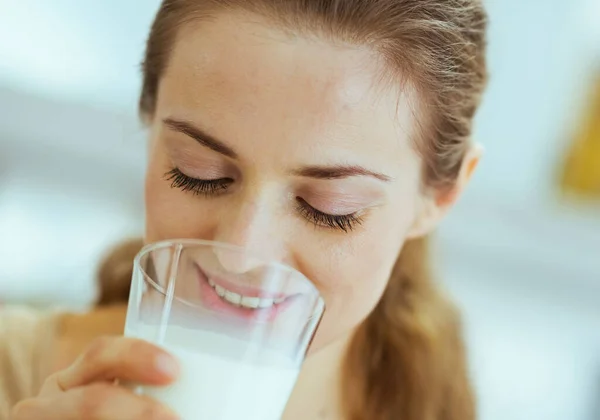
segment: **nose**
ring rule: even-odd
[[[234,246],[230,248],[216,248],[215,252],[222,267],[230,273],[240,274],[248,272],[272,262],[285,262],[286,256],[285,238],[283,236],[283,229],[278,229],[277,220],[267,202],[263,202],[247,200],[236,205],[231,204],[219,216],[218,227],[214,240]]]

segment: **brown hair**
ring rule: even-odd
[[[205,17],[218,10],[233,9],[256,13],[289,30],[316,33],[353,44],[369,45],[380,54],[397,82],[408,81],[418,94],[419,109],[424,109],[417,146],[424,159],[424,186],[450,191],[453,187],[468,149],[473,120],[486,80],[485,43],[486,15],[480,0],[163,0],[149,35],[143,69],[144,78],[140,101],[141,116],[151,120],[156,104],[158,87],[180,27],[192,20]],[[342,381],[344,414],[348,420],[473,420],[475,409],[468,378],[458,314],[433,283],[429,272],[427,239],[422,238],[406,243],[393,270],[387,289],[378,305],[359,328],[352,340],[346,358]]]
[[[96,306],[108,306],[128,301],[133,270],[133,260],[142,247],[144,242],[140,239],[131,239],[122,242],[116,246],[107,254],[101,260],[97,274],[98,295],[96,302]]]

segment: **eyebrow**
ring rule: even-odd
[[[372,171],[357,165],[351,165],[347,166],[341,165],[336,165],[334,166],[309,166],[292,172],[297,176],[328,180],[345,178],[357,176],[369,176],[385,182],[390,182],[392,178],[384,174]]]
[[[207,133],[201,129],[187,122],[170,118],[167,118],[162,121],[166,126],[175,131],[187,135],[202,145],[216,152],[236,160],[238,157],[237,153],[223,142]]]
[[[335,165],[331,166],[307,166],[291,172],[296,176],[326,180],[340,179],[358,176],[369,176],[384,182],[390,182],[392,178],[384,174],[369,170],[361,166],[355,165]],[[175,131],[188,136],[195,140],[202,145],[216,152],[233,159],[237,159],[238,155],[233,149],[220,140],[203,131],[203,130],[185,121],[167,118],[162,121],[166,126]]]

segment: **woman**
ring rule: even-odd
[[[315,283],[327,303],[326,313],[283,419],[406,420],[467,420],[475,418],[457,314],[430,280],[426,258],[426,238],[462,192],[480,156],[470,139],[472,122],[485,82],[485,14],[480,0],[165,0],[161,7],[148,40],[140,112],[150,131],[149,158],[146,182],[146,242],[170,238],[202,238],[262,249],[271,256],[296,267]],[[92,338],[122,332],[124,307],[113,307],[107,310],[63,319],[57,332],[55,367],[39,393],[21,401],[13,410],[13,420],[173,418],[156,403],[113,384],[112,379],[165,385],[178,376],[176,361],[150,345],[126,338]]]

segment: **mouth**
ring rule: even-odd
[[[209,285],[213,288],[218,296],[223,300],[235,306],[250,309],[265,309],[275,307],[273,306],[281,304],[287,299],[284,297],[275,298],[269,297],[249,296],[229,290],[225,287],[215,283],[210,277],[207,281]]]
[[[204,305],[216,313],[252,321],[271,322],[291,305],[299,295],[287,295],[269,293],[253,287],[239,285],[225,279],[210,275],[197,265],[196,266],[200,284],[201,298]]]

